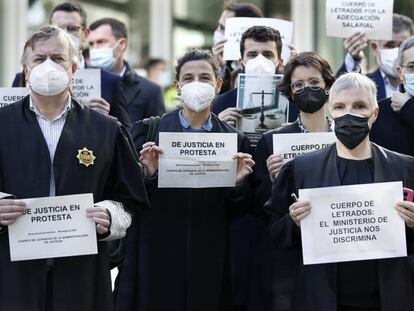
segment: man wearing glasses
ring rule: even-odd
[[[400,91],[395,91],[392,96],[379,102],[380,111],[379,116],[372,129],[370,135],[372,141],[380,145],[393,151],[414,156],[414,63],[414,36],[411,36],[400,45],[398,52],[398,65],[396,69],[402,82],[400,86]]]
[[[412,19],[406,16],[393,13],[392,40],[388,41],[371,41],[370,46],[378,64],[378,68],[374,71],[366,75],[375,82],[377,87],[377,100],[379,101],[386,98],[391,97],[394,92],[397,91],[400,83],[399,79],[399,75],[396,69],[398,48],[402,42],[414,34],[414,25]],[[360,71],[360,64],[365,57],[363,50],[367,47],[368,43],[365,33],[357,32],[345,39],[344,46],[348,52],[345,58],[345,62],[338,71],[338,76],[345,72]]]

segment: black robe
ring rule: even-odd
[[[200,189],[180,188],[158,188],[156,177],[148,180],[147,190],[151,208],[142,217],[139,230],[135,236],[131,234],[128,238],[127,248],[120,276],[115,308],[119,311],[163,311],[167,310],[192,311],[207,311],[230,310],[231,299],[228,239],[227,232],[228,219],[233,209],[237,210],[238,206],[237,202],[241,199],[245,190],[243,186],[234,188],[204,188]],[[183,132],[179,119],[178,110],[164,115],[160,121],[159,132]],[[213,133],[235,133],[235,129],[222,122],[212,113]],[[238,150],[246,152],[249,148],[249,140],[242,134],[238,132]]]
[[[298,133],[302,133],[297,120],[293,123],[281,128],[266,132],[259,141],[256,150],[254,159],[255,163],[254,172],[252,176],[252,183],[255,207],[258,213],[262,215],[258,232],[257,251],[256,249],[255,260],[248,306],[248,311],[281,311],[290,310],[290,300],[294,283],[300,262],[300,253],[296,248],[285,249],[277,248],[271,239],[267,225],[269,220],[269,215],[264,213],[264,206],[271,196],[272,185],[266,163],[267,158],[273,154],[273,134]]]
[[[93,193],[94,201],[111,200],[122,202],[125,208],[134,214],[148,206],[141,170],[128,141],[128,135],[114,118],[110,118],[83,106],[72,100],[72,108],[68,113],[56,150],[53,163],[56,191],[56,195],[66,195],[84,193]],[[29,109],[29,96],[21,101],[0,109],[0,123],[2,127],[0,134],[0,191],[11,194],[18,198],[49,197],[51,164],[49,151],[34,112]],[[106,242],[98,242],[98,255],[92,255],[55,258],[53,269],[53,302],[54,310],[65,311],[110,311],[114,309],[112,300],[110,272]],[[46,273],[47,265],[45,259],[10,262],[8,234],[6,231],[0,235],[0,309],[10,311],[44,311]],[[81,165],[76,157],[79,150],[85,147],[96,155],[95,164],[88,167]]]
[[[298,189],[335,186],[340,185],[337,167],[337,160],[336,143],[324,149],[299,156],[292,161],[287,163],[282,169],[272,188],[272,197],[267,207],[273,215],[270,225],[271,235],[276,245],[287,248],[295,247],[301,251],[300,229],[293,222],[289,214],[288,209],[293,202],[290,193],[298,193]],[[335,311],[337,307],[336,294],[336,263],[300,266],[300,271],[292,302],[292,310],[311,311]],[[413,282],[410,271],[408,257],[377,259],[381,305],[381,311],[404,310],[414,310]],[[412,189],[414,185],[414,158],[396,153],[380,147],[372,143],[372,151],[374,163],[374,182],[380,182],[403,181],[404,186]],[[407,250],[409,254],[412,248],[413,230],[407,228]]]

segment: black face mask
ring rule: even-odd
[[[309,87],[305,87],[301,93],[295,93],[293,96],[293,100],[299,109],[300,110],[306,113],[313,113],[317,111],[322,108],[326,101],[328,97],[324,89],[313,90]]]
[[[348,148],[353,149],[359,145],[366,137],[369,133],[368,117],[362,117],[349,114],[345,115],[334,119],[335,127],[335,133],[340,142]]]

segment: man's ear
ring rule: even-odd
[[[215,92],[217,95],[219,94],[223,83],[223,80],[222,79],[218,79],[216,83]]]
[[[175,81],[173,82],[175,86],[177,91],[177,95],[179,95],[180,97],[181,93],[181,89],[178,81],[177,80],[173,80]]]
[[[379,54],[379,46],[378,41],[371,41],[370,46],[372,50],[374,56],[378,56]]]
[[[378,116],[379,112],[379,108],[380,107],[376,106],[373,111],[372,120],[372,124],[373,123],[375,122]],[[372,126],[372,125],[371,123],[371,128]]]

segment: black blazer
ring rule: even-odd
[[[124,83],[127,102],[127,108],[130,119],[132,123],[153,116],[161,116],[165,111],[163,95],[161,88],[156,84],[138,75],[130,66],[126,61],[125,63],[126,67],[126,71],[122,79]]]
[[[391,98],[387,98],[379,102],[379,114],[377,120],[373,124],[370,134],[370,140],[390,150],[409,155],[414,156],[414,98],[411,98],[403,107],[399,112],[394,112],[391,106]]]
[[[301,251],[301,235],[299,227],[293,222],[289,214],[289,206],[294,202],[289,194],[294,193],[298,194],[298,189],[336,186],[340,185],[338,174],[336,144],[333,144],[327,148],[299,156],[283,166],[272,188],[272,197],[266,206],[273,215],[270,225],[270,230],[274,243],[283,248],[295,248]],[[337,263],[328,264],[301,265],[296,289],[293,293],[292,301],[293,301],[292,311],[335,311],[337,306],[336,287],[336,279]],[[381,305],[381,311],[404,310],[414,310],[413,280],[410,270],[409,259],[405,257],[377,259]],[[380,182],[403,181],[404,187],[414,188],[414,158],[390,151],[372,143],[372,152],[374,163],[374,183]],[[413,230],[407,227],[407,251],[412,253],[413,235]]]
[[[128,114],[127,109],[127,101],[125,93],[125,88],[120,77],[107,71],[101,69],[101,94],[102,98],[106,100],[111,106],[109,114],[110,115],[116,118],[128,129],[130,128],[131,124]],[[25,81],[21,81],[22,73],[17,73],[12,84],[12,88],[13,87],[25,86]],[[86,68],[96,68],[86,64]]]

